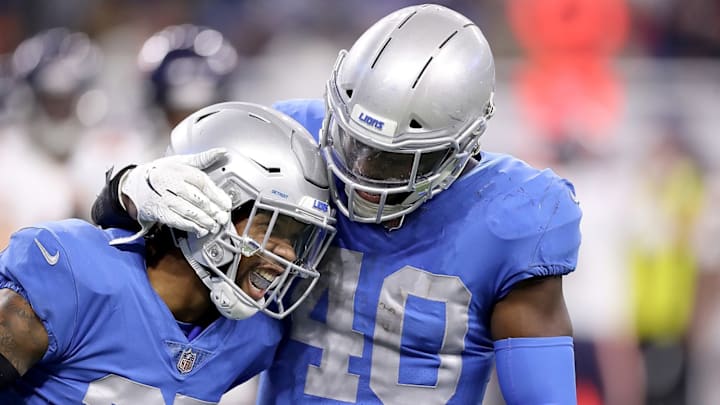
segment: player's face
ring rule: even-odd
[[[236,284],[240,286],[242,290],[255,300],[262,298],[266,290],[272,282],[283,270],[279,263],[269,258],[259,254],[241,258],[236,278]],[[302,237],[306,225],[289,217],[281,215],[277,219],[267,243],[265,249],[291,262],[297,259],[294,247]],[[256,241],[261,242],[265,239],[272,215],[268,212],[259,211],[254,217],[248,235]],[[249,219],[244,219],[235,225],[238,234],[243,234]]]
[[[405,185],[410,181],[416,157],[413,153],[401,153],[386,151],[374,148],[359,141],[345,132],[342,128],[338,127],[336,133],[337,147],[336,152],[341,158],[354,177],[366,184],[377,186],[381,188]],[[415,180],[420,180],[434,173],[434,171],[448,154],[448,150],[441,150],[420,155]],[[378,203],[380,199],[379,195],[360,191],[357,193],[361,198],[374,203]],[[398,204],[405,198],[405,194],[390,195],[387,202],[391,204]]]
[[[339,126],[334,133],[335,138],[336,152],[341,158],[354,175],[371,183],[393,185],[406,184],[411,177],[416,155],[406,151],[402,153],[382,150],[374,148],[357,140]],[[434,169],[441,163],[448,152],[447,149],[433,152],[421,154],[416,175],[420,180],[432,174]]]

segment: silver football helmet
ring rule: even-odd
[[[341,51],[326,87],[326,115],[320,138],[321,148],[331,179],[333,174],[344,184],[344,190],[339,190],[334,181],[330,181],[331,194],[339,210],[353,221],[379,223],[404,216],[418,208],[422,203],[449,186],[460,174],[471,157],[479,151],[480,138],[494,110],[493,100],[495,76],[493,57],[488,43],[479,28],[463,15],[440,5],[421,5],[401,9],[383,18],[368,29],[355,43],[349,52]]]
[[[208,174],[231,198],[234,213],[239,207],[250,214],[243,232],[239,232],[231,219],[219,232],[198,238],[192,234],[176,238],[176,242],[195,271],[210,290],[212,301],[224,316],[234,319],[244,319],[260,310],[275,318],[282,318],[295,309],[315,285],[319,275],[316,268],[335,233],[333,213],[328,203],[329,196],[326,172],[312,136],[298,123],[281,113],[263,106],[248,103],[228,102],[203,108],[189,116],[172,131],[168,155],[191,154],[217,147],[224,147],[229,151],[227,161],[210,168]],[[241,257],[258,256],[265,264],[251,270],[248,279],[253,288],[264,292],[261,298],[253,298],[236,283]],[[269,243],[276,238],[292,242],[295,257],[292,261],[273,252]],[[311,279],[309,283],[292,283],[297,279]],[[258,226],[264,227],[264,235],[257,237]],[[305,291],[288,293],[295,285]]]

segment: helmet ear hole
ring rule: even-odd
[[[353,89],[347,89],[345,92],[349,99],[351,99],[353,94]]]
[[[415,119],[412,119],[409,124],[410,128],[416,129],[420,129],[424,127],[423,126],[420,122]]]

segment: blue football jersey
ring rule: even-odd
[[[81,220],[66,220],[23,229],[13,235],[7,249],[0,254],[0,288],[10,288],[24,296],[43,323],[49,335],[49,346],[43,358],[11,388],[0,391],[0,403],[57,404],[176,404],[200,404],[217,403],[225,392],[266,368],[271,362],[281,335],[281,323],[260,313],[243,321],[234,321],[221,317],[189,341],[167,306],[156,293],[147,278],[142,241],[119,248],[107,244],[112,239],[129,233],[115,229],[101,230]]]
[[[494,355],[489,323],[494,304],[508,293],[515,284],[530,277],[567,274],[575,269],[580,240],[579,225],[581,214],[572,185],[549,170],[540,171],[508,155],[483,153],[479,164],[444,191],[407,216],[404,225],[399,230],[389,231],[382,226],[352,222],[339,215],[335,243],[320,269],[322,276],[311,296],[293,314],[273,365],[262,377],[259,402],[263,404],[315,403],[464,404],[481,403],[493,365]],[[275,107],[297,119],[309,129],[317,131],[324,112],[322,101],[279,102]]]

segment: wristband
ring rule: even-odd
[[[132,231],[136,231],[140,229],[140,224],[127,213],[119,198],[120,194],[119,188],[121,179],[126,172],[136,167],[136,165],[131,165],[121,169],[113,178],[112,173],[112,169],[106,173],[106,183],[102,191],[93,204],[91,214],[93,222],[103,228],[108,228],[113,227],[126,229]]]

